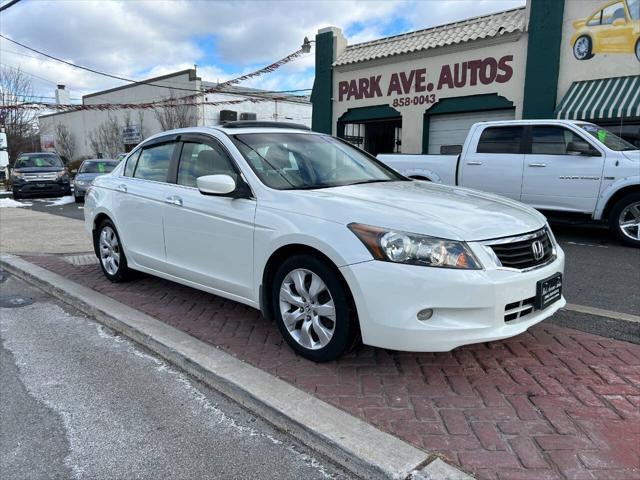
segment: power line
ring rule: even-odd
[[[8,9],[18,3],[21,0],[9,0],[8,2],[1,6],[0,7],[0,12],[1,12]]]
[[[185,91],[203,93],[213,93],[220,92],[220,85],[226,86],[235,83],[240,79],[250,78],[253,74],[244,75],[235,79],[219,83],[216,87],[211,88],[209,92],[196,89],[190,89],[178,87],[174,87],[136,80],[100,71],[79,65],[66,61],[33,48],[9,38],[4,35],[0,34],[0,37],[33,52],[58,62],[96,74],[132,83],[141,84],[173,90]],[[298,90],[263,92],[254,92],[252,93],[283,93],[303,91],[309,91],[312,89],[302,89]],[[299,51],[287,57],[293,59],[298,57]],[[268,70],[279,62],[260,70]],[[246,92],[250,95],[252,92]]]

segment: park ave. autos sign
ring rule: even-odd
[[[375,74],[338,82],[338,102],[349,102],[355,100],[395,97],[391,104],[395,107],[435,103],[437,99],[436,94],[445,90],[450,91],[446,96],[451,96],[454,90],[459,90],[480,85],[503,84],[508,82],[513,76],[513,55],[508,54],[499,58],[489,57],[443,65],[438,69],[418,68],[407,71],[401,71],[393,72],[389,75]]]

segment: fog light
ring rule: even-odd
[[[432,316],[433,314],[433,310],[431,309],[424,309],[420,311],[419,311],[417,315],[418,320],[423,321],[429,320]]]

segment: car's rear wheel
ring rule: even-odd
[[[279,328],[286,341],[298,354],[312,361],[323,362],[335,360],[349,350],[354,344],[357,337],[357,319],[354,311],[350,306],[350,297],[337,273],[322,261],[312,255],[297,255],[287,259],[276,271],[272,284],[272,302],[275,318]]]
[[[610,227],[621,241],[629,246],[640,247],[640,192],[635,192],[624,196],[614,206],[610,213],[609,218]]]
[[[128,267],[127,260],[121,242],[120,238],[114,225],[110,220],[106,219],[101,222],[96,236],[98,256],[103,273],[110,281],[118,283],[125,281],[131,278],[131,271]]]
[[[636,41],[635,48],[635,54],[638,61],[640,61],[640,38]]]
[[[573,48],[573,52],[576,59],[581,60],[585,60],[589,59],[593,57],[592,48],[592,42],[589,36],[583,35],[576,39]]]

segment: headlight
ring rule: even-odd
[[[23,173],[22,172],[18,172],[14,171],[13,173],[12,171],[12,176],[16,178],[21,178],[23,177]]]
[[[454,241],[405,232],[353,223],[347,226],[364,244],[376,260],[415,265],[448,268],[471,269],[481,269],[482,267],[465,242]]]
[[[87,183],[85,181],[81,180],[76,180],[74,181],[75,185],[83,186]]]

